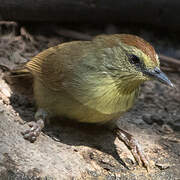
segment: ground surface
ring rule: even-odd
[[[21,93],[11,90],[7,84],[2,78],[4,67],[1,68],[0,91],[0,154],[0,179],[39,179],[36,177],[47,177],[47,179],[108,179],[141,180],[145,179],[162,180],[180,180],[180,80],[179,72],[168,73],[168,76],[176,86],[176,90],[155,82],[148,82],[143,85],[141,94],[136,103],[137,104],[118,121],[119,125],[132,134],[139,140],[145,151],[151,161],[151,168],[149,173],[143,168],[138,167],[126,146],[116,138],[107,129],[97,126],[90,126],[82,124],[76,124],[54,123],[45,128],[43,132],[35,143],[30,143],[22,138],[21,133],[27,126],[25,123],[32,120],[35,110],[31,97],[27,95],[22,89]],[[60,43],[76,39],[72,33],[64,35],[59,35],[60,26],[52,26],[45,25],[39,26],[35,25],[25,27],[14,23],[7,25],[1,25],[0,52],[0,64],[12,68],[20,64],[25,62],[42,50]],[[169,55],[173,55],[179,58],[179,50],[180,44],[174,42],[174,37],[167,38],[156,35],[147,31],[136,30],[131,33],[139,34],[154,44],[156,48],[162,53],[166,52]],[[81,29],[83,33],[88,33],[92,35],[104,33],[115,33],[119,32],[130,33],[128,29],[119,30],[119,28],[113,26],[109,26],[105,28],[94,28],[85,26]],[[120,162],[122,159],[131,170],[126,169]]]

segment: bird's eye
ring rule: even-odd
[[[141,64],[140,63],[140,59],[135,55],[133,54],[131,55],[130,55],[129,59],[130,63],[137,65]]]

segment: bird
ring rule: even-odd
[[[143,39],[135,35],[127,34],[114,34],[112,35],[99,35],[88,41],[75,41],[63,43],[45,50],[38,54],[24,65],[22,69],[16,71],[18,73],[31,74],[33,79],[33,89],[37,110],[35,114],[35,120],[29,123],[30,128],[22,133],[24,138],[32,142],[36,140],[44,126],[46,120],[52,117],[63,117],[67,119],[85,123],[97,124],[105,124],[109,122],[114,122],[133,106],[139,94],[141,84],[149,80],[156,80],[169,86],[173,87],[173,85],[166,75],[160,69],[160,64],[158,56],[153,46]],[[123,141],[128,146],[139,165],[149,169],[149,160],[140,146],[138,141],[132,135],[115,125],[112,130],[118,138]]]

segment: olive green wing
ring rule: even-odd
[[[54,47],[52,47],[40,53],[31,60],[26,64],[26,68],[33,74],[34,78],[38,79],[40,81],[48,88],[54,91],[59,91],[62,87],[62,83],[63,83],[68,80],[71,76],[71,71],[72,73],[74,66],[75,68],[77,63],[78,64],[80,59],[83,54],[83,48],[86,49],[85,46],[88,46],[89,42],[73,41],[75,42],[64,43]]]

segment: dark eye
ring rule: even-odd
[[[137,65],[140,65],[140,60],[136,55],[132,54],[133,55],[130,55],[129,59],[130,63]]]

